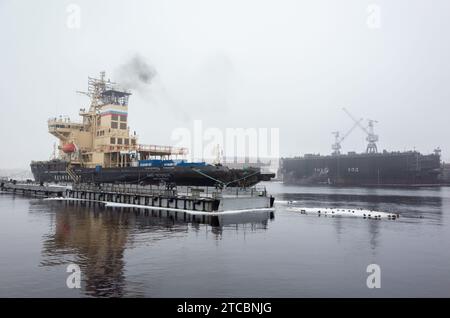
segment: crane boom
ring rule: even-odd
[[[358,126],[367,134],[369,134],[369,131],[360,123],[361,121],[362,120],[358,121],[344,106],[343,110],[355,123]]]
[[[335,131],[331,133],[335,136],[335,141],[333,145],[332,146],[333,153],[334,155],[338,155],[340,154],[341,144],[350,134],[361,122],[363,119],[362,117],[360,120],[356,121],[352,127],[341,137],[339,131]]]
[[[374,125],[377,121],[369,119],[368,122],[368,128],[364,127],[360,122],[361,121],[357,121],[355,117],[344,107],[343,109],[344,111],[355,123],[358,126],[367,134],[366,141],[368,141],[368,143],[366,151],[368,153],[377,153],[377,147],[376,142],[378,141],[378,137],[379,136],[374,133]]]
[[[356,127],[361,125],[361,121],[363,121],[363,118],[360,118],[359,120],[355,122],[355,123],[347,132],[342,138],[341,136],[340,142],[342,142]]]

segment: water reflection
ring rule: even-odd
[[[294,201],[296,205],[308,207],[337,207],[361,208],[382,211],[399,213],[402,217],[417,218],[423,218],[432,219],[436,221],[442,221],[443,213],[443,198],[439,196],[418,196],[402,195],[398,194],[394,195],[379,195],[371,191],[364,193],[307,193],[287,193],[279,195],[279,200]]]
[[[446,207],[446,197],[443,197],[440,189],[421,190],[401,189],[394,189],[387,195],[385,189],[367,188],[352,189],[330,188],[316,188],[314,194],[311,188],[305,187],[298,187],[296,192],[291,188],[289,193],[282,193],[278,195],[277,200],[282,201],[292,201],[295,206],[314,207],[359,208],[398,213],[401,217],[395,222],[442,225]],[[379,220],[367,220],[367,241],[374,254],[377,249],[380,239],[380,233],[382,226]],[[348,229],[352,227],[354,223],[338,217],[333,219],[333,225],[336,231],[337,240],[341,240],[341,235],[348,233]],[[413,196],[414,192],[418,195]]]
[[[375,251],[378,245],[380,232],[380,220],[374,220],[374,222],[368,222],[369,232],[370,239],[369,240],[371,249],[374,251]]]
[[[123,296],[124,276],[124,261],[123,256],[129,233],[128,225],[130,221],[128,217],[122,213],[100,213],[94,205],[90,211],[83,206],[71,206],[61,204],[60,210],[54,216],[54,230],[44,238],[42,254],[43,258],[41,266],[49,266],[72,263],[78,264],[82,270],[85,293],[92,296],[101,297],[118,297]]]
[[[48,201],[46,211],[51,221],[51,231],[43,237],[42,259],[40,266],[54,266],[74,263],[79,265],[82,271],[83,289],[85,295],[99,297],[119,297],[131,294],[126,290],[128,285],[132,290],[133,296],[140,296],[139,286],[131,282],[126,282],[124,254],[127,249],[131,249],[140,244],[156,244],[161,240],[186,236],[189,231],[197,231],[206,227],[216,240],[222,237],[223,231],[227,228],[232,228],[243,232],[265,230],[268,226],[268,222],[274,218],[273,212],[261,212],[215,216],[199,215],[190,215],[186,213],[122,208],[106,208],[92,203],[54,202]],[[36,213],[43,209],[34,209],[32,204],[29,212]]]

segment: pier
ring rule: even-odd
[[[63,186],[51,185],[42,185],[34,183],[19,183],[15,181],[0,181],[0,191],[5,192],[16,194],[27,195],[49,198],[50,197],[62,197],[66,194],[67,187]]]
[[[239,188],[230,188],[220,189],[212,187],[191,187],[187,186],[170,188],[159,186],[148,186],[125,184],[89,184],[45,185],[32,183],[2,182],[0,188],[2,192],[50,198],[56,198],[103,203],[107,206],[139,207],[160,210],[185,211],[209,213],[232,211],[236,212],[240,211],[260,209],[271,209],[275,199],[267,193],[265,187]]]

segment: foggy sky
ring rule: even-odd
[[[46,160],[51,155],[55,138],[47,132],[47,119],[53,116],[70,115],[75,120],[79,109],[88,106],[87,98],[74,92],[87,89],[87,76],[96,76],[103,69],[113,81],[121,66],[136,55],[143,57],[157,72],[148,95],[135,93],[130,97],[130,127],[139,134],[141,143],[172,144],[171,133],[177,127],[191,128],[193,120],[202,118],[204,127],[280,128],[280,150],[282,157],[309,153],[330,154],[333,140],[332,131],[338,130],[343,133],[354,124],[341,109],[346,106],[357,118],[363,117],[378,120],[375,129],[380,138],[379,150],[417,150],[428,154],[439,145],[444,160],[450,161],[450,41],[450,1],[377,0],[248,1],[181,0],[177,1],[34,1],[0,0],[0,87],[1,107],[0,126],[2,145],[0,168],[26,168],[32,160]],[[342,144],[343,151],[365,151],[365,134],[356,129]],[[82,8],[80,29],[67,28],[67,7],[71,2]],[[368,4],[378,4],[381,9],[381,29],[368,28]]]

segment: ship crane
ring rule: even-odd
[[[344,112],[354,121],[356,125],[360,127],[367,135],[366,140],[368,143],[366,151],[368,153],[377,153],[377,147],[376,142],[379,140],[377,135],[374,132],[374,123],[377,123],[378,121],[370,119],[368,119],[368,126],[367,128],[362,125],[346,108],[343,108]]]
[[[354,125],[343,135],[345,136],[340,137],[340,133],[339,131],[335,131],[331,133],[335,136],[335,141],[332,146],[333,154],[334,155],[338,155],[340,154],[341,144],[350,134],[361,122],[363,119],[362,117],[360,120],[356,121]]]

